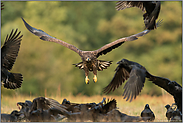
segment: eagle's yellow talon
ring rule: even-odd
[[[93,80],[96,84],[97,80],[97,76],[95,74]]]
[[[89,79],[87,75],[85,79],[86,84],[89,84]]]

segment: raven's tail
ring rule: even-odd
[[[20,88],[22,84],[23,78],[22,74],[18,73],[10,73],[8,76],[7,80],[4,84],[4,87],[8,89],[15,89]]]

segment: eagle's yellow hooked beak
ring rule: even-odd
[[[92,60],[88,57],[89,58],[86,58],[87,63],[88,62]]]

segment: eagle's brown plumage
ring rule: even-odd
[[[107,67],[109,67],[111,63],[111,61],[104,61],[96,59],[99,57],[99,56],[104,54],[104,55],[116,48],[120,46],[122,44],[127,41],[132,41],[138,39],[138,37],[144,36],[145,35],[150,32],[150,30],[146,30],[134,35],[128,36],[130,37],[121,38],[117,40],[105,45],[99,49],[92,51],[83,51],[72,45],[61,40],[55,38],[49,35],[43,31],[30,26],[22,17],[22,19],[26,27],[29,31],[37,36],[39,36],[41,40],[47,41],[54,42],[62,45],[74,51],[79,54],[82,60],[83,61],[75,65],[76,67],[80,67],[79,68],[84,70],[85,72],[85,77],[86,75],[85,81],[88,85],[89,81],[88,77],[89,71],[93,71],[94,77],[93,79],[95,83],[97,80],[97,76],[96,78],[97,73],[97,69],[98,71],[102,71],[103,69],[107,69]]]

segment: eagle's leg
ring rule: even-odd
[[[86,78],[85,76],[85,83],[88,84],[89,84],[89,78],[88,77],[89,73],[89,69],[88,71],[87,67],[84,68]]]
[[[94,75],[93,80],[95,84],[97,81],[97,67],[95,65],[93,68],[93,73]]]
[[[85,78],[86,85],[87,84],[89,84],[89,79],[87,75]]]
[[[98,76],[94,75],[93,80],[96,84],[97,81],[97,77]]]

